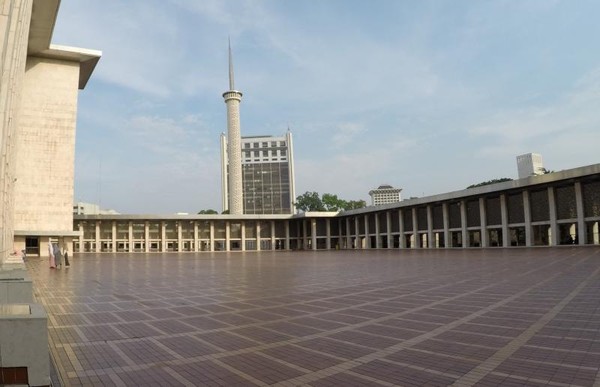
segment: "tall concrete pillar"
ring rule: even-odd
[[[182,231],[183,223],[178,221],[177,223],[176,221],[177,235],[177,240],[178,238],[177,247],[177,251],[179,252],[183,251],[183,244]]]
[[[463,248],[468,247],[471,245],[470,244],[467,226],[467,203],[464,199],[460,203],[461,222],[462,240],[462,246]]]
[[[200,251],[199,242],[199,238],[198,225],[197,221],[195,221],[193,222],[194,232],[194,251],[196,252]]]
[[[273,220],[270,221],[271,246],[271,250],[275,250],[276,244],[276,238],[275,225],[275,221]]]
[[[588,243],[587,238],[586,227],[584,217],[585,219],[584,207],[583,194],[582,189],[580,181],[576,182],[574,187],[575,191],[576,206],[577,216],[577,226],[578,240],[578,244],[582,245]]]
[[[449,223],[449,210],[447,202],[442,203],[443,221],[443,227],[444,243],[444,247],[452,247],[451,244],[450,238]]]
[[[346,244],[345,248],[349,250],[352,246],[352,236],[350,233],[350,219],[348,216],[345,220],[346,224]]]
[[[361,248],[362,250],[362,246],[360,243],[360,237],[359,222],[359,218],[357,215],[354,219],[355,225],[355,248],[357,249]]]
[[[133,252],[134,248],[133,233],[133,224],[130,220],[128,223],[128,247],[127,252]]]
[[[95,242],[94,240],[95,247],[95,251],[97,252],[101,252],[102,250],[101,234],[100,231],[101,223],[100,221],[96,221],[95,224]]]
[[[375,246],[373,246],[377,249],[381,249],[380,230],[379,219],[379,215],[378,213],[374,213],[375,221]]]
[[[433,214],[432,207],[431,205],[427,205],[427,227],[428,243],[428,247],[431,248],[435,248],[435,241],[433,235]]]
[[[548,187],[548,200],[549,208],[550,230],[550,245],[554,246],[558,245],[558,231],[557,216],[556,207],[555,192],[553,187]]]
[[[326,249],[329,250],[331,249],[331,229],[330,218],[326,218]]]
[[[284,249],[289,250],[290,250],[290,227],[289,220],[285,220],[285,245]]]
[[[404,214],[402,209],[398,209],[399,215],[399,231],[400,235],[399,240],[399,246],[402,250],[402,248],[406,248],[406,243],[404,233],[405,228],[404,225],[404,221],[403,216]]]
[[[144,249],[146,253],[150,251],[150,238],[149,225],[149,221],[145,221],[144,226]]]
[[[489,247],[489,239],[487,229],[486,203],[484,198],[480,196],[479,201],[480,217],[481,247]]]
[[[529,196],[529,192],[525,189],[522,194],[523,196],[523,205],[525,229],[525,242],[527,247],[533,246],[533,232],[531,222],[531,212]]]
[[[215,234],[214,225],[214,221],[210,221],[209,235],[210,241],[209,239],[210,247],[210,251],[213,252],[215,251],[215,237],[214,239]]]
[[[242,220],[241,223],[240,231],[241,233],[241,242],[240,240],[241,247],[240,245],[241,251],[246,251],[246,244],[245,225],[245,221]]]
[[[316,220],[317,219],[313,218],[311,219],[310,220],[311,234],[311,238],[312,250],[317,250],[317,227]]]
[[[510,245],[509,231],[508,222],[508,215],[507,198],[505,194],[501,194],[500,197],[501,217],[502,227],[502,231],[503,247],[509,247]]]
[[[230,251],[230,223],[231,222],[227,221],[225,223],[225,251]]]
[[[117,251],[116,247],[117,243],[116,238],[117,240],[117,226],[116,221],[112,221],[111,238],[111,252],[113,252],[113,253]]]
[[[166,246],[166,222],[162,221],[160,222],[161,242],[161,247],[160,251],[162,252],[166,252],[167,251]]]
[[[412,222],[413,228],[412,237],[413,241],[412,242],[413,246],[410,247],[415,248],[420,248],[420,243],[418,230],[417,213],[417,209],[413,207],[411,211],[412,217]]]
[[[369,227],[368,214],[365,214],[363,217],[365,233],[364,248],[367,249],[371,248],[370,239],[370,231]]]
[[[393,242],[392,229],[392,218],[390,210],[386,211],[386,223],[387,237],[386,235],[387,241],[387,247],[388,249],[392,249],[394,244]]]
[[[257,220],[256,223],[256,250],[259,251],[261,250],[261,230],[260,221]]]

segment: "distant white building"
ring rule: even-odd
[[[381,185],[376,189],[369,191],[371,198],[372,205],[380,205],[392,203],[396,203],[401,201],[400,192],[403,190],[399,188],[395,188],[390,185],[384,185]]]
[[[536,153],[528,153],[521,155],[517,156],[518,175],[519,179],[528,177],[534,175],[539,175],[544,173],[543,161],[541,155]]]
[[[73,205],[73,215],[111,215],[120,214],[116,211],[111,209],[106,210],[102,210],[98,204],[88,203],[82,202],[78,202]]]

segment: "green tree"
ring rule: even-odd
[[[197,213],[200,214],[218,214],[218,212],[212,209],[207,209],[205,210],[201,210]]]
[[[303,194],[297,197],[295,205],[298,210],[306,212],[309,211],[325,211],[325,207],[318,193],[316,192],[308,192],[308,191]]]
[[[347,204],[344,210],[349,210],[363,208],[367,206],[367,203],[363,200],[351,200],[346,203]]]
[[[467,187],[467,189],[472,188],[488,185],[493,184],[509,181],[511,181],[514,179],[510,178],[498,178],[500,179],[495,179],[471,185]]]
[[[326,211],[338,211],[347,208],[348,204],[346,201],[338,198],[337,195],[325,193],[322,196],[321,200],[324,206]]]

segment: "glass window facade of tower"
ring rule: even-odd
[[[278,137],[272,136],[256,136],[242,137],[241,141],[242,163],[243,206],[244,214],[291,214],[295,212],[293,204],[295,197],[293,162],[293,156],[291,132],[287,132],[285,136]],[[223,178],[226,183],[227,166],[226,147],[222,146],[222,156]],[[228,201],[228,188],[224,183],[223,192],[223,206],[225,211]],[[254,149],[253,153],[245,150],[245,149]]]

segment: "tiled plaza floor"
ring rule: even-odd
[[[393,251],[389,250],[312,252],[117,254],[75,255],[71,269],[50,270],[45,260],[31,258],[27,263],[34,280],[35,296],[48,310],[50,349],[63,385],[70,386],[245,386],[249,385],[308,386],[430,386],[443,385],[518,386],[600,386],[600,248],[581,248]]]

